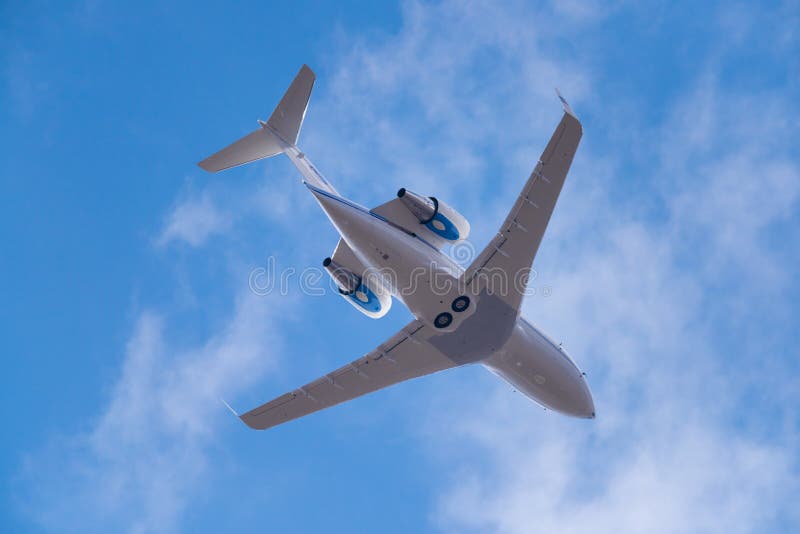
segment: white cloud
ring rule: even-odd
[[[157,532],[177,530],[184,510],[192,499],[200,495],[209,476],[209,455],[221,417],[229,415],[219,400],[222,395],[236,395],[257,381],[275,362],[280,343],[267,300],[245,293],[237,299],[235,311],[227,323],[198,347],[182,348],[168,342],[164,319],[153,313],[142,313],[127,348],[121,375],[112,390],[108,405],[86,433],[52,441],[45,450],[34,452],[26,458],[23,476],[29,481],[28,512],[38,523],[51,530]]]
[[[245,178],[237,177],[235,183],[224,183],[214,180],[208,180],[200,191],[185,193],[182,198],[170,211],[156,241],[158,247],[182,241],[194,248],[205,247],[212,236],[229,237],[236,226],[244,221],[281,226],[281,232],[297,234],[303,231],[295,226],[298,220],[308,215],[319,216],[316,206],[301,183],[299,176],[293,168],[287,173],[280,159],[274,159],[257,167],[251,167]]]
[[[184,241],[194,247],[202,246],[210,236],[225,232],[231,228],[233,221],[232,214],[219,210],[213,197],[207,190],[198,195],[190,197],[177,204],[167,217],[166,223],[156,243],[162,246],[175,241]]]
[[[770,519],[773,512],[772,500],[785,501],[793,481],[784,473],[792,461],[787,452],[766,445],[749,443],[691,421],[652,426],[653,434],[627,441],[628,431],[612,440],[599,440],[589,432],[568,425],[526,422],[525,407],[491,401],[487,407],[498,413],[514,414],[501,417],[502,425],[477,417],[486,417],[488,410],[483,410],[469,423],[473,428],[457,435],[482,445],[475,453],[491,455],[492,469],[484,473],[465,466],[440,504],[439,519],[444,529],[507,532],[751,532]],[[518,426],[513,432],[507,431],[506,424]],[[507,391],[495,396],[508,396]]]

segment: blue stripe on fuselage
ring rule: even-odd
[[[358,210],[386,223],[391,224],[389,220],[382,216],[362,206],[342,197],[316,187],[305,181],[303,183],[312,191],[344,204],[354,209]],[[413,233],[409,233],[406,229],[407,235],[408,235],[417,239],[434,250],[441,253],[439,249],[424,239]]]

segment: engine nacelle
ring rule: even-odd
[[[401,187],[397,194],[401,201],[426,229],[439,238],[451,243],[455,243],[468,237],[470,230],[470,226],[468,222],[462,215],[445,203],[433,197],[424,197]]]
[[[334,281],[338,289],[340,295],[358,310],[366,316],[377,319],[388,313],[392,302],[391,294],[379,282],[376,276],[367,276],[363,278],[352,271],[334,261],[330,257],[323,260],[323,266]]]

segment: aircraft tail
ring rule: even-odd
[[[198,163],[201,168],[209,172],[215,172],[279,154],[296,145],[315,79],[314,73],[307,65],[303,65],[267,122],[259,121],[260,128]]]

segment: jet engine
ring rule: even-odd
[[[401,187],[397,194],[397,196],[411,213],[434,235],[452,244],[465,239],[469,236],[470,227],[469,223],[462,215],[445,203],[433,197],[425,197]]]
[[[376,276],[368,276],[362,277],[328,257],[323,262],[323,266],[336,284],[340,295],[363,314],[376,319],[382,317],[389,311],[392,301],[390,293],[380,284]]]

